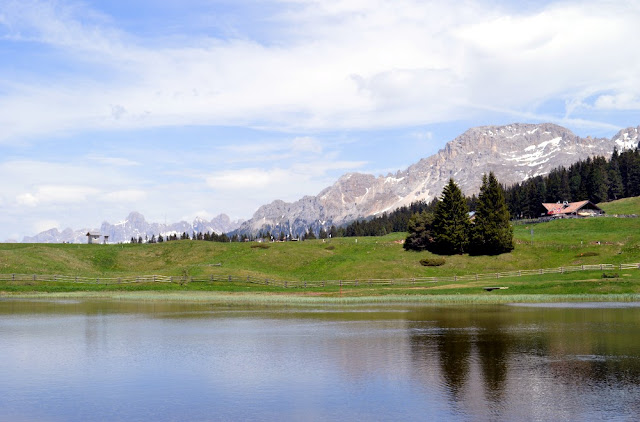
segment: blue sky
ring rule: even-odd
[[[0,239],[17,239],[51,228],[99,227],[102,221],[119,222],[132,210],[140,211],[151,221],[178,221],[226,213],[233,218],[249,218],[258,206],[276,199],[292,200],[317,193],[347,171],[383,174],[400,170],[443,147],[445,143],[472,126],[518,122],[556,122],[581,135],[612,136],[621,128],[640,125],[640,37],[636,37],[640,1],[531,1],[295,0],[283,1],[127,0],[89,1],[2,0],[0,8]]]

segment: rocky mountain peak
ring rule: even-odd
[[[311,225],[315,227],[343,224],[354,219],[383,213],[419,200],[430,201],[440,194],[450,177],[458,183],[465,194],[470,195],[478,192],[483,174],[493,171],[502,183],[509,185],[546,173],[561,165],[567,166],[579,160],[598,155],[610,157],[615,145],[619,150],[634,147],[638,144],[638,128],[629,128],[619,132],[614,138],[581,138],[568,129],[552,123],[535,124],[515,123],[503,126],[483,126],[470,129],[446,144],[444,148],[432,156],[421,160],[407,169],[385,176],[356,173],[348,173],[339,178],[333,185],[324,189],[316,197],[305,197],[293,203],[277,201],[259,208],[252,218],[241,226],[240,231],[254,233],[261,229],[277,230],[285,228],[294,233],[301,233]]]

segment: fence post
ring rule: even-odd
[[[156,275],[153,275],[153,281],[155,284],[156,280]]]
[[[561,265],[560,270],[562,274],[564,273],[564,269]]]
[[[307,282],[305,280],[304,284],[304,288],[308,287],[307,286]]]
[[[478,274],[475,274],[475,279],[477,282],[478,278]]]
[[[325,287],[325,281],[322,281],[322,287]]]
[[[120,284],[122,280],[121,280],[120,276],[118,279],[118,283]]]
[[[33,281],[36,281],[36,276],[34,273],[33,277]]]
[[[228,281],[231,282],[232,281],[232,277],[230,274],[228,277]]]
[[[499,279],[499,273],[496,273],[496,278]]]
[[[522,273],[521,275],[521,270],[518,271],[518,276],[521,277]]]
[[[15,274],[12,274],[12,281],[15,281]]]
[[[170,276],[170,282],[173,283],[173,276]]]
[[[603,264],[600,264],[600,269],[602,272],[603,268]]]
[[[287,281],[284,281],[284,288],[287,288]]]

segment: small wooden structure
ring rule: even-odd
[[[99,240],[101,236],[101,234],[97,232],[87,232],[86,236],[87,236],[88,240],[87,241],[88,244],[100,243]],[[106,244],[108,243],[109,235],[105,235],[104,234],[102,243]]]
[[[553,203],[543,203],[542,206],[544,215],[561,217],[568,216],[585,217],[603,215],[604,211],[596,205],[588,200],[577,202],[566,202],[568,201]]]
[[[92,244],[100,238],[100,233],[92,232],[87,232],[86,237],[87,235],[88,240],[88,244]]]

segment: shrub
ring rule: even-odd
[[[334,250],[335,248],[335,246],[331,245],[329,246],[328,246],[324,249],[329,250]]]
[[[444,265],[446,261],[444,257],[432,257],[430,258],[425,258],[420,260],[420,264],[424,266],[439,266]]]
[[[603,273],[602,276],[603,279],[615,278],[619,278],[619,274],[618,273],[606,274],[608,273]]]
[[[262,243],[259,243],[251,245],[251,248],[267,249],[270,248],[270,245]]]
[[[583,252],[585,253],[581,253],[577,255],[575,256],[577,257],[586,257],[593,256],[597,256],[601,255],[597,252]]]

